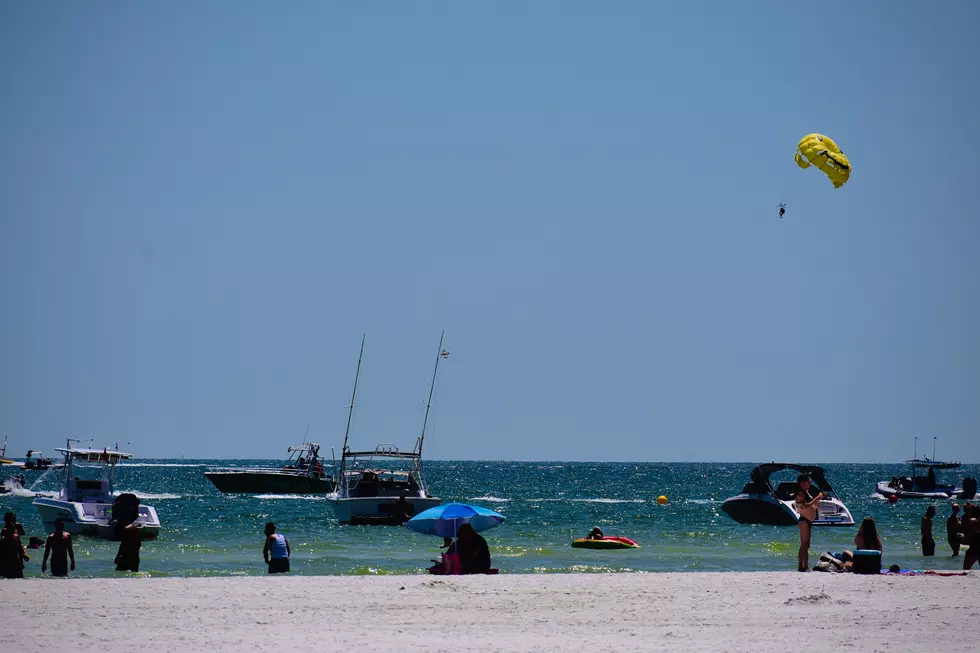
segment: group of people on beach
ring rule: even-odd
[[[963,508],[963,517],[959,516],[960,506],[954,502],[951,514],[946,522],[947,538],[953,557],[958,557],[961,546],[969,547],[964,554],[963,570],[968,570],[980,560],[980,506],[966,503]],[[807,474],[801,474],[797,480],[798,489],[794,499],[799,516],[800,547],[798,555],[798,572],[810,571],[809,556],[813,523],[816,519],[819,502],[825,495],[819,491],[815,496],[810,494],[811,479]],[[873,517],[865,517],[854,539],[854,545],[858,551],[883,551],[883,544]],[[923,556],[935,556],[935,542],[932,529],[937,508],[930,504],[921,520],[921,544]],[[822,553],[820,563],[813,569],[824,570],[850,571],[853,567],[855,556],[852,551],[845,551],[840,554]]]
[[[9,579],[24,578],[25,563],[31,560],[27,550],[40,549],[42,539],[30,536],[27,547],[22,542],[27,533],[14,512],[7,512],[4,517],[4,527],[0,534],[0,577]],[[48,573],[48,563],[50,558],[50,575],[56,577],[67,577],[70,571],[75,571],[75,557],[71,534],[65,531],[63,519],[56,519],[54,532],[48,535],[44,544],[44,551],[41,567],[42,574]],[[134,516],[131,520],[124,518],[114,524],[114,538],[120,542],[114,561],[117,571],[138,572],[140,561],[139,555],[142,539]]]
[[[441,548],[447,549],[442,555],[440,561],[432,560],[436,564],[429,569],[430,573],[441,575],[472,574],[482,574],[491,573],[491,560],[487,541],[469,524],[464,524],[459,527],[456,538],[445,537]],[[264,529],[265,537],[263,549],[263,558],[270,574],[290,572],[291,547],[285,535],[278,533],[275,522],[267,522]]]

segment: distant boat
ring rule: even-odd
[[[795,481],[780,482],[775,488],[770,481],[771,475],[784,470],[792,470],[809,475],[813,486],[826,495],[817,505],[817,517],[813,522],[813,526],[852,526],[855,522],[849,510],[836,495],[825,477],[823,467],[774,462],[760,465],[752,470],[750,479],[740,494],[726,499],[721,509],[738,523],[783,526],[799,524],[800,515],[796,508],[795,499],[799,486]]]
[[[439,498],[429,496],[422,468],[422,455],[426,426],[432,399],[439,361],[449,355],[442,347],[443,341],[441,336],[421,433],[411,452],[402,452],[393,444],[381,443],[372,450],[352,451],[349,446],[350,427],[364,347],[364,337],[361,345],[338,476],[336,493],[328,498],[340,523],[354,525],[400,525],[415,515],[442,502]]]
[[[325,473],[324,467],[319,456],[320,444],[305,443],[288,447],[289,459],[279,468],[213,468],[203,473],[222,493],[241,493],[326,494],[334,491],[335,485],[333,478]]]
[[[53,466],[53,461],[49,458],[45,458],[41,456],[42,452],[34,450],[28,450],[26,456],[26,460],[23,465],[25,470],[47,470]]]
[[[5,437],[2,448],[0,446],[0,466],[23,468],[23,463],[6,458],[7,442],[7,438]]]
[[[138,503],[138,498],[131,494],[124,494],[114,498],[113,487],[115,468],[120,461],[132,458],[131,454],[115,450],[75,449],[71,447],[72,440],[68,440],[68,447],[56,449],[65,456],[63,484],[58,498],[39,497],[34,499],[33,504],[48,532],[54,532],[56,520],[63,519],[66,532],[77,534],[86,534],[113,540],[113,513],[117,502]],[[158,535],[161,524],[153,506],[138,505],[136,523],[140,528],[141,538],[152,539]],[[79,469],[97,469],[94,475],[83,479],[78,476]]]
[[[940,483],[934,470],[944,470],[961,468],[961,463],[938,461],[927,458],[905,460],[910,467],[911,476],[896,476],[888,481],[882,481],[878,483],[876,489],[879,494],[887,498],[894,496],[904,499],[924,498],[929,499],[948,499],[952,498],[973,499],[977,492],[977,482],[975,478],[964,477],[962,487],[957,488],[953,485]],[[927,470],[925,475],[917,475],[917,470]]]

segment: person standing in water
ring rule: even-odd
[[[268,574],[290,572],[289,558],[291,552],[287,538],[284,535],[276,533],[276,525],[272,522],[268,522],[265,527],[265,533],[266,537],[263,552],[263,556],[268,568]]]
[[[933,518],[936,514],[936,510],[935,506],[929,506],[921,521],[920,529],[921,533],[921,543],[923,556],[934,556],[935,552],[935,542],[932,531],[933,523]]]
[[[64,531],[64,519],[58,518],[55,522],[55,532],[47,537],[41,569],[42,573],[46,572],[49,555],[51,559],[51,575],[58,577],[67,577],[69,569],[68,559],[70,556],[70,570],[75,571],[75,558],[70,534]]]
[[[123,571],[138,572],[140,563],[140,552],[142,540],[141,531],[141,526],[136,523],[136,516],[135,512],[118,523],[116,529],[116,535],[120,543],[114,562],[116,566],[116,571]]]
[[[809,494],[810,478],[808,474],[801,474],[797,480],[799,488],[795,496],[796,509],[799,514],[798,526],[800,531],[800,547],[798,555],[798,571],[803,572],[809,571],[808,559],[813,523],[817,517],[817,507],[819,500],[824,496],[821,491],[812,500]]]
[[[3,530],[0,533],[0,577],[11,579],[23,578],[24,563],[30,559],[26,552],[17,529],[16,517],[8,518],[14,513],[7,513]]]
[[[958,514],[960,509],[958,503],[952,503],[952,512],[950,516],[946,521],[947,539],[952,551],[952,557],[958,557],[961,543],[960,540],[961,522]]]

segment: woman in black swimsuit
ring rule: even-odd
[[[808,558],[813,521],[816,517],[817,510],[816,505],[823,496],[822,491],[812,500],[809,495],[810,479],[807,474],[801,474],[797,480],[799,487],[795,497],[796,507],[799,514],[798,524],[800,532],[800,547],[798,557],[798,571],[803,572],[809,571]]]

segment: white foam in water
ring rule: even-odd
[[[139,499],[144,500],[144,499],[155,500],[178,499],[183,498],[183,495],[166,493],[161,493],[157,494],[151,493],[145,493],[134,490],[119,490],[112,493],[116,496],[127,493],[136,495]]]
[[[597,498],[591,498],[589,499],[570,499],[570,501],[575,502],[610,504],[629,503],[645,503],[645,500],[641,499],[633,499],[629,500],[625,499]]]
[[[310,495],[288,494],[262,494],[260,495],[254,495],[254,498],[266,500],[326,500],[327,497],[322,495]]]
[[[512,501],[510,499],[492,496],[481,496],[479,497],[473,497],[468,500],[473,501],[496,502],[500,503]]]
[[[711,504],[718,504],[723,503],[723,501],[714,499],[685,499],[685,503],[690,503],[702,505],[706,504],[710,505]]]
[[[185,467],[205,467],[209,465],[201,464],[187,464],[165,463],[119,463],[116,467],[178,467],[176,468]]]

